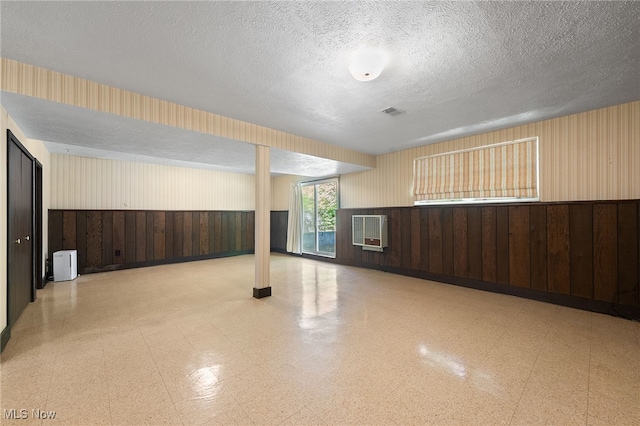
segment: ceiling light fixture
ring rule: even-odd
[[[373,80],[379,76],[383,70],[388,60],[387,55],[380,51],[374,49],[366,48],[367,49],[362,49],[354,53],[351,62],[349,66],[349,70],[354,78],[359,81],[369,81]]]

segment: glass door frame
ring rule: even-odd
[[[307,254],[326,257],[335,258],[336,256],[336,248],[337,244],[336,237],[337,230],[334,223],[334,245],[333,252],[319,251],[319,223],[317,199],[318,199],[318,185],[325,183],[335,183],[336,187],[336,212],[340,207],[340,193],[339,176],[335,176],[316,180],[304,181],[299,182],[301,193],[304,187],[313,186],[314,190],[314,234],[315,246],[313,251],[305,249],[304,240],[304,216],[305,212],[304,205],[304,193],[301,198],[301,213],[302,217],[300,222],[302,242],[301,247],[303,254]]]

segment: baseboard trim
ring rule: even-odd
[[[640,307],[626,305],[562,294],[552,293],[534,289],[516,287],[503,284],[437,274],[377,264],[364,263],[358,264],[354,261],[342,259],[334,259],[304,254],[303,257],[320,261],[370,269],[380,270],[386,272],[470,288],[502,294],[515,296],[593,312],[615,316],[630,320],[640,321]]]
[[[40,280],[37,284],[36,288],[39,289],[44,289],[47,283],[47,279],[46,276],[42,276]]]
[[[181,263],[195,261],[206,260],[243,255],[248,254],[253,254],[255,250],[243,250],[239,251],[227,252],[193,256],[169,259],[154,260],[141,262],[135,262],[118,264],[114,264],[98,267],[85,267],[78,270],[79,274],[88,274],[112,271],[145,267]]]
[[[0,353],[4,350],[11,336],[11,328],[8,324],[1,333],[0,336]]]
[[[547,292],[529,288],[524,288],[511,286],[504,284],[481,281],[464,278],[433,274],[421,271],[407,270],[402,268],[386,267],[385,272],[425,279],[469,288],[525,298],[558,305],[620,317],[631,320],[640,320],[640,307],[621,305],[616,303],[583,298],[575,296]]]

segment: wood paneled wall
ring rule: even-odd
[[[335,263],[377,269],[444,282],[521,296],[601,312],[609,312],[614,309],[631,316],[640,317],[640,294],[639,290],[640,264],[640,203],[636,201],[605,201],[599,202],[548,203],[384,208],[380,209],[340,209],[337,215],[337,243]],[[389,245],[382,253],[366,251],[351,244],[351,216],[355,214],[384,214],[388,216]],[[281,237],[272,236],[275,251],[284,251],[282,234],[286,245],[286,212],[273,212],[271,232]]]
[[[221,257],[254,252],[254,211],[173,211],[115,210],[49,210],[49,255],[59,250],[78,249],[78,273],[87,273],[184,261]]]
[[[271,211],[270,223],[271,235],[271,250],[274,251],[284,253],[286,252],[288,221],[288,211]]]

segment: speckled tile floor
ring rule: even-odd
[[[252,299],[253,255],[82,276],[72,282],[49,283],[22,315],[2,356],[1,373],[2,424],[168,424],[201,425],[236,424],[381,424],[485,424],[640,425],[640,323],[509,296],[490,293],[389,274],[280,255],[272,255],[272,298]],[[36,419],[32,410],[55,411],[55,419]],[[12,414],[25,420],[10,420]]]

